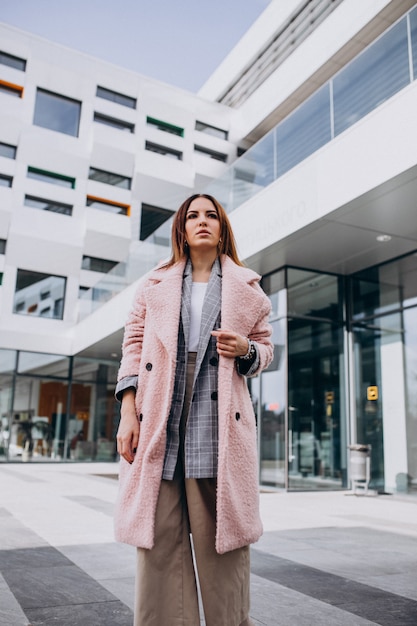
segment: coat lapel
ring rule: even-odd
[[[150,274],[150,279],[154,282],[148,287],[147,294],[147,318],[149,322],[153,327],[155,333],[159,338],[172,358],[175,359],[177,348],[178,330],[180,318],[183,276],[185,261],[177,264],[167,269],[157,269]]]
[[[264,293],[253,287],[260,281],[260,276],[248,268],[237,266],[228,256],[222,256],[222,300],[221,304],[222,320],[222,328],[236,332],[244,336],[248,336],[253,328],[261,312],[265,305]]]

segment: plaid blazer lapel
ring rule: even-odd
[[[222,275],[220,262],[218,257],[213,265],[203,305],[200,334],[195,371],[195,380],[197,376],[209,342],[211,338],[211,331],[213,330],[221,309],[221,279]]]

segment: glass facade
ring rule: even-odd
[[[417,8],[414,8],[385,32],[284,119],[279,124],[234,162],[222,176],[209,184],[206,191],[219,199],[228,212],[232,211],[290,169],[295,166],[385,102],[417,78]]]
[[[118,366],[118,361],[102,361],[90,359],[64,357],[56,355],[0,350],[0,460],[16,461],[79,460],[113,461],[116,457],[115,435],[119,419],[119,408],[114,399],[114,389]]]
[[[34,124],[51,130],[78,137],[81,109],[81,103],[73,99],[37,88],[34,117]]]
[[[349,443],[371,445],[371,487],[380,492],[417,491],[417,331],[417,254],[412,254],[349,277],[342,277],[293,268],[286,268],[263,278],[263,285],[271,300],[272,310],[271,320],[275,350],[274,362],[258,377],[250,381],[250,388],[257,415],[261,484],[293,490],[349,488]]]

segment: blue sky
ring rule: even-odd
[[[95,56],[165,82],[196,92],[267,6],[271,0],[11,0],[0,0],[0,21],[7,23],[50,40]]]

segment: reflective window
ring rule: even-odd
[[[150,142],[146,141],[145,145],[145,149],[156,153],[162,155],[173,158],[178,160],[182,160],[182,152],[171,148]]]
[[[27,177],[32,179],[57,185],[69,188],[75,188],[75,178],[70,177],[55,173],[35,168],[29,166],[27,172]]]
[[[135,98],[110,90],[100,86],[97,86],[96,96],[110,101],[134,109],[136,109],[137,102]]]
[[[342,297],[341,298],[342,288],[339,277],[326,274],[317,273],[298,269],[288,268],[288,314],[307,316],[329,320],[342,320],[343,316]]]
[[[96,168],[90,167],[89,172],[89,179],[125,189],[131,189],[131,178],[118,174],[113,173]]]
[[[7,241],[6,239],[0,239],[0,254],[5,254]]]
[[[16,158],[17,147],[16,146],[0,142],[0,156],[12,159]]]
[[[146,120],[148,125],[151,125],[159,130],[173,134],[182,137],[184,136],[184,129],[180,127],[171,124],[151,117],[147,117]]]
[[[141,214],[140,237],[141,241],[145,240],[153,233],[173,215],[174,211],[151,205],[142,203]]]
[[[94,121],[98,123],[115,129],[120,130],[125,132],[134,133],[134,128],[135,128],[134,124],[118,119],[100,113],[94,112]]]
[[[52,212],[58,213],[64,215],[71,216],[73,207],[70,205],[52,200],[45,199],[39,198],[34,196],[26,195],[24,201],[25,206],[26,206]]]
[[[8,187],[12,187],[13,181],[13,177],[8,175],[2,174],[0,174],[0,186]]]
[[[21,71],[25,71],[26,67],[26,60],[7,53],[3,51],[0,51],[0,64],[8,66]]]
[[[84,255],[82,259],[82,263],[81,268],[87,270],[106,273],[118,264],[118,262],[106,259],[97,258]]]
[[[62,319],[63,317],[66,281],[65,277],[44,274],[28,270],[18,269],[17,274],[13,311],[15,313],[28,315],[39,317],[42,309],[49,305],[50,309],[47,317],[58,319]],[[51,294],[47,300],[43,299],[41,294],[47,291]]]
[[[36,96],[34,119],[34,124],[51,130],[78,137],[81,109],[81,104],[79,101],[38,88]]]
[[[277,154],[277,176],[281,175],[306,158],[325,144],[331,140],[330,102],[329,84],[327,84],[312,96],[281,123],[276,130]]]
[[[18,359],[17,372],[23,374],[31,374],[64,378],[68,377],[69,371],[69,358],[64,356],[45,353],[31,352],[22,351],[18,353]]]
[[[270,133],[244,154],[232,168],[233,184],[233,208],[237,207],[251,197],[261,189],[269,185],[276,177],[275,173],[274,136]]]
[[[227,154],[222,153],[202,146],[196,145],[194,145],[194,149],[195,151],[211,158],[219,161],[226,162],[227,160]]]
[[[410,13],[411,41],[413,65],[413,69],[414,79],[417,79],[417,9],[413,9]]]
[[[410,81],[408,51],[407,28],[407,22],[405,17],[390,29],[355,59],[333,79],[334,109],[334,129],[335,135],[339,134],[407,85]]]
[[[228,139],[228,131],[219,128],[205,123],[200,121],[196,121],[195,128],[196,130],[215,137],[226,140]]]

